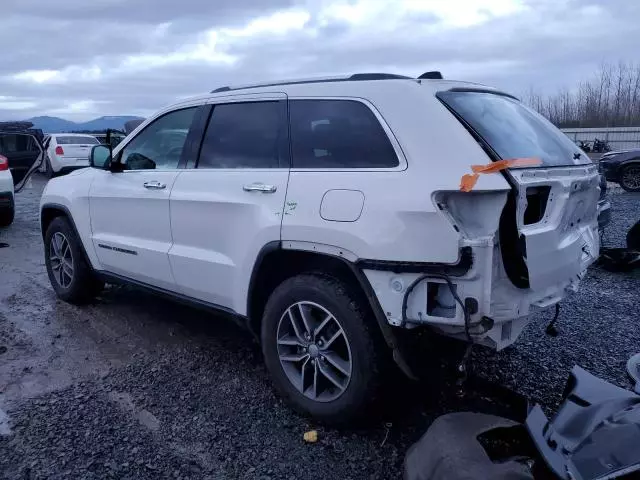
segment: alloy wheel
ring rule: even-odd
[[[625,169],[622,176],[622,182],[627,188],[634,189],[640,189],[640,166],[630,166]]]
[[[71,284],[73,280],[74,270],[73,254],[68,240],[62,232],[55,232],[52,237],[49,248],[49,259],[54,278],[59,285],[64,288],[68,288]]]
[[[341,396],[349,384],[352,372],[352,360],[351,349],[346,333],[333,314],[319,304],[307,301],[301,301],[290,306],[279,320],[277,332],[277,347],[280,363],[287,377],[299,392],[309,399],[320,402],[330,402]]]

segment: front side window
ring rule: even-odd
[[[292,157],[292,168],[391,168],[399,165],[399,160],[387,135],[377,118],[369,108],[361,102],[349,100],[290,100],[290,109]]]
[[[280,166],[282,140],[284,135],[283,108],[282,102],[274,101],[234,103],[215,105],[203,140],[197,168],[276,168]]]
[[[498,155],[501,159],[530,158],[539,158],[544,166],[558,166],[590,163],[590,159],[581,153],[569,138],[543,117],[515,99],[499,94],[469,91],[448,91],[438,93],[438,98],[463,119]]]
[[[168,113],[150,124],[124,147],[120,154],[120,160],[125,170],[137,170],[148,169],[169,170],[178,168],[182,153],[197,107],[192,107]]]

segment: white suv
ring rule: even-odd
[[[60,299],[81,302],[98,293],[105,281],[133,284],[226,313],[259,334],[267,367],[279,392],[298,410],[326,421],[342,421],[360,413],[375,396],[388,347],[405,368],[395,337],[400,330],[425,326],[447,335],[501,350],[516,340],[531,308],[553,306],[573,290],[599,252],[597,210],[599,179],[596,167],[565,135],[511,96],[488,87],[439,79],[429,73],[418,79],[386,74],[360,74],[349,77],[220,88],[209,94],[175,104],[150,117],[111,152],[108,146],[94,147],[89,168],[49,182],[41,200],[41,221],[49,279]]]

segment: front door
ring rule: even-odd
[[[170,201],[173,245],[169,253],[170,262],[179,291],[185,295],[244,314],[246,310],[246,298],[250,276],[260,250],[268,243],[280,240],[280,231],[289,171],[288,134],[286,115],[286,97],[280,94],[242,96],[242,101],[229,100],[213,106],[196,166],[182,171],[175,182]]]
[[[122,165],[123,171],[117,172],[101,171],[96,174],[90,190],[90,210],[92,237],[95,250],[103,270],[157,287],[172,290],[175,286],[168,259],[168,252],[172,244],[169,208],[169,198],[175,181],[179,174],[184,145],[197,108],[192,107],[167,113],[152,122],[121,149],[114,154],[114,162]]]

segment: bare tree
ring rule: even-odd
[[[636,65],[632,63],[619,62],[616,66],[604,62],[592,78],[584,81],[573,91],[563,89],[552,95],[545,96],[538,94],[532,86],[524,96],[524,102],[544,115],[555,124],[562,127],[640,126],[640,64]]]

